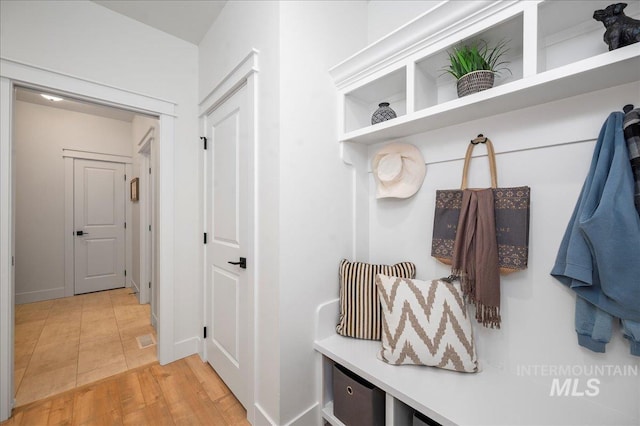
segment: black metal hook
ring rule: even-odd
[[[483,134],[478,134],[477,138],[474,139],[470,141],[471,144],[476,145],[480,143],[487,143],[485,142],[489,139],[486,137],[485,138]]]
[[[447,277],[440,278],[440,280],[448,283],[452,283],[454,281],[459,279],[459,276],[452,274]]]

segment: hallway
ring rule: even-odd
[[[14,388],[17,407],[157,361],[156,332],[150,324],[150,305],[140,305],[131,288],[93,293],[15,306],[15,339]]]

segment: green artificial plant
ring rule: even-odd
[[[457,79],[473,71],[486,70],[491,71],[497,74],[505,70],[512,73],[505,65],[508,61],[501,60],[508,50],[506,41],[502,41],[490,48],[486,42],[482,40],[473,44],[456,47],[451,51],[447,52],[450,62],[450,66],[443,68],[444,74],[448,73],[452,75]]]

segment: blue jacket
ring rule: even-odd
[[[634,182],[622,126],[624,113],[614,112],[608,118],[602,128],[595,147],[590,169],[564,236],[551,274],[575,291],[578,295],[614,317],[640,322],[640,219],[634,205]]]

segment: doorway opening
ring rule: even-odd
[[[173,240],[174,168],[173,163],[175,116],[175,104],[170,102],[95,82],[1,58],[2,65],[0,82],[0,170],[0,259],[0,421],[9,418],[14,404],[13,379],[14,353],[14,304],[15,252],[16,180],[13,174],[13,141],[14,88],[21,87],[45,91],[55,96],[66,96],[104,106],[110,106],[140,114],[154,116],[158,118],[157,153],[158,172],[156,177],[158,194],[162,189],[161,196],[156,197],[157,221],[152,225],[158,239],[155,272],[157,291],[157,322],[158,338],[157,355],[162,365],[174,361],[173,328],[174,315],[170,296],[173,292],[174,278]]]
[[[154,246],[141,243],[141,237],[152,233],[153,204],[147,202],[153,198],[149,190],[153,185],[153,160],[139,155],[139,144],[146,140],[146,153],[151,153],[152,139],[147,136],[158,126],[157,118],[128,111],[18,86],[15,90],[13,128],[15,199],[15,335],[14,388],[17,406],[139,366],[144,362],[156,361],[156,348],[141,348],[135,342],[135,338],[156,339],[151,313],[157,311],[149,306],[134,306],[133,303],[150,303]],[[140,202],[146,200],[145,217],[141,217]],[[144,170],[146,186],[137,185]],[[141,245],[150,253],[141,258]]]

